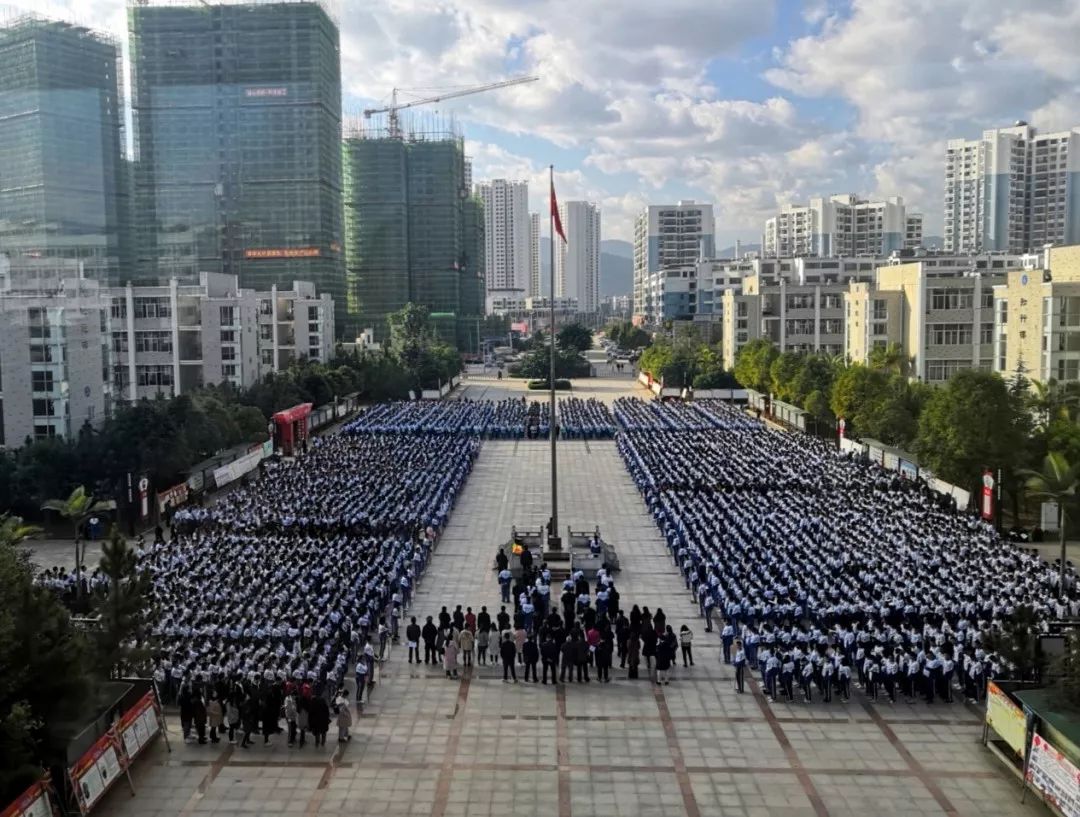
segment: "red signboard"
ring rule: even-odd
[[[114,730],[110,729],[69,769],[69,774],[80,810],[83,814],[87,814],[109,788],[116,782],[123,770],[121,753]]]
[[[122,716],[115,726],[115,731],[123,749],[123,760],[125,769],[150,741],[160,732],[161,726],[160,717],[154,692],[150,691],[145,694],[136,705]]]
[[[244,257],[249,260],[266,259],[278,259],[319,257],[322,253],[319,247],[299,247],[297,248],[264,248],[248,249],[244,251]]]
[[[52,817],[53,813],[47,784],[43,781],[37,781],[7,808],[0,812],[0,817]]]
[[[994,516],[994,495],[995,479],[990,469],[985,469],[982,480],[983,486],[982,490],[981,513],[982,518],[986,520],[992,520]]]

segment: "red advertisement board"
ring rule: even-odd
[[[34,784],[8,807],[0,812],[0,817],[54,817],[48,788],[46,782],[40,781]]]

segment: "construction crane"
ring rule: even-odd
[[[401,110],[497,89],[538,81],[539,76],[522,76],[493,83],[462,89],[444,92],[439,95],[404,103],[398,105],[397,96],[400,89],[393,88],[391,104],[387,107],[364,109],[362,113],[365,119],[370,119],[373,115],[385,113],[389,113],[389,124],[388,129],[390,138],[401,139],[401,134],[398,113]]]

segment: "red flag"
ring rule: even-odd
[[[567,240],[563,228],[559,214],[554,186],[552,180],[551,185],[551,213],[553,220],[554,230],[562,239],[566,244]]]

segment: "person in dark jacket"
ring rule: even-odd
[[[308,706],[308,724],[314,738],[315,746],[325,746],[326,738],[330,723],[330,714],[329,705],[325,697],[320,695],[312,697]]]
[[[577,670],[577,680],[579,683],[583,681],[587,683],[590,682],[589,673],[589,662],[591,654],[588,643],[582,638],[575,637],[574,642],[574,660]]]
[[[264,745],[270,744],[270,736],[278,732],[278,718],[280,709],[275,695],[268,690],[264,695],[262,702],[262,710],[261,714],[262,722],[262,732],[264,739]]]
[[[597,675],[598,682],[610,682],[610,670],[612,662],[613,648],[613,640],[610,631],[605,631],[602,636],[600,641],[596,648],[594,655],[594,659]]]
[[[562,661],[562,666],[560,672],[560,682],[566,682],[569,675],[569,681],[573,683],[574,677],[575,654],[576,648],[574,642],[573,637],[568,635],[560,646],[560,650]]]
[[[504,672],[503,682],[508,683],[512,676],[514,684],[517,682],[515,662],[517,657],[517,647],[508,632],[500,644],[500,656],[502,660]]]
[[[178,701],[180,713],[180,718],[183,740],[188,741],[191,737],[191,732],[193,716],[193,692],[190,683],[184,683],[180,690]]]
[[[548,632],[545,636],[544,640],[540,647],[543,667],[543,671],[542,684],[548,684],[548,673],[550,668],[552,684],[556,683],[558,679],[559,647],[559,642],[556,641],[552,633]]]
[[[419,654],[419,644],[422,634],[421,628],[417,623],[416,617],[411,617],[410,623],[406,629],[406,639],[408,646],[408,663],[413,664],[415,655],[416,663],[420,663]]]
[[[628,642],[627,651],[628,679],[633,680],[639,678],[639,669],[641,645],[641,641],[639,636],[636,632],[632,632]]]
[[[438,654],[436,648],[436,641],[439,631],[434,623],[432,617],[428,616],[425,624],[422,629],[422,636],[425,648],[424,664],[438,663]]]
[[[251,735],[258,731],[259,713],[257,702],[252,695],[247,695],[241,705],[241,716],[243,731],[241,744],[241,748],[248,748],[251,744]]]
[[[199,744],[204,745],[207,743],[206,731],[208,716],[206,704],[200,690],[196,689],[193,693],[192,698],[192,718],[196,731]]]
[[[522,649],[525,671],[524,678],[525,682],[529,682],[530,678],[530,671],[532,676],[532,682],[538,682],[537,664],[540,658],[540,649],[535,640],[535,636],[529,636],[524,644]]]
[[[646,627],[643,620],[641,639],[642,645],[640,654],[644,657],[646,668],[651,670],[652,666],[652,661],[657,652],[657,646],[658,638],[655,630],[650,627]]]

